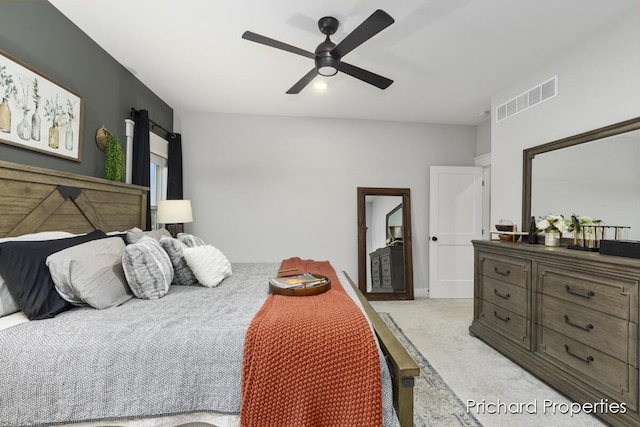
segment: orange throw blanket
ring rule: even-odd
[[[310,272],[325,275],[331,279],[331,290],[315,296],[292,296],[270,295],[252,321],[246,334],[242,378],[241,427],[303,426],[342,427],[382,426],[382,414],[380,360],[376,344],[367,321],[362,313],[340,284],[335,271],[329,262],[290,258],[282,262],[281,270],[297,267],[299,273]]]

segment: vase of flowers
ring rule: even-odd
[[[570,220],[565,219],[563,215],[547,215],[547,216],[539,220],[536,224],[537,229],[545,233],[545,246],[554,246],[556,247],[560,245],[560,239],[563,232],[567,232],[571,223]]]
[[[54,98],[48,99],[45,100],[45,116],[51,124],[48,133],[48,146],[53,149],[59,149],[59,129],[63,115],[63,110],[59,103],[57,93]]]
[[[14,83],[12,75],[8,73],[5,66],[0,66],[0,90],[4,90],[4,93],[0,95],[2,98],[0,105],[0,132],[11,133],[11,111],[9,107],[9,98],[16,95],[16,87]]]

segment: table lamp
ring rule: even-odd
[[[180,233],[184,232],[184,223],[193,222],[193,218],[190,200],[162,200],[158,202],[158,211],[157,222],[165,225],[167,229],[174,238]]]

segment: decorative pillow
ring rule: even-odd
[[[121,237],[111,237],[81,244],[55,253],[47,257],[46,264],[48,266],[57,291],[62,298],[75,305],[83,305],[88,304],[94,308],[101,309],[119,305],[129,300],[133,296],[124,276],[122,264],[122,257],[126,246]]]
[[[185,260],[200,284],[207,287],[215,287],[232,274],[231,265],[222,252],[216,248],[210,245],[204,245],[191,248],[185,248],[183,251]]]
[[[174,238],[168,237],[162,237],[160,240],[161,247],[165,250],[169,257],[174,271],[174,277],[171,285],[195,285],[199,283],[184,258],[183,250],[187,248],[185,244]]]
[[[13,297],[12,297],[4,280],[0,275],[0,317],[2,317],[19,311],[19,308]]]
[[[177,236],[178,239],[188,247],[193,247],[202,246],[206,245],[204,241],[198,237],[194,235],[186,233],[179,233]]]
[[[46,232],[42,232],[23,235],[16,237],[4,238],[0,239],[0,242],[15,241],[39,241],[59,239],[69,237],[73,237],[74,235],[70,233],[61,231],[48,231]],[[2,276],[0,276],[0,317],[15,313],[20,310],[14,299],[9,292],[8,288]]]
[[[56,292],[54,284],[45,262],[47,257],[51,254],[75,245],[106,237],[104,232],[97,230],[85,235],[61,239],[44,241],[13,241],[0,244],[0,274],[4,278],[10,292],[19,307],[27,316],[31,320],[50,318],[74,306],[66,301]]]
[[[136,297],[144,299],[156,299],[160,298],[166,294],[173,279],[173,268],[168,255],[163,249],[158,241],[150,237],[144,237],[136,243],[128,245],[125,250],[122,259],[122,263],[126,279],[132,291]]]
[[[150,237],[157,240],[164,236],[171,237],[171,234],[164,228],[160,229],[147,231],[143,231],[136,227],[134,227],[126,232],[126,243],[130,244],[138,242],[140,240],[144,237]]]

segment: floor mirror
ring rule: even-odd
[[[409,188],[388,188],[358,187],[357,192],[358,220],[358,282],[360,291],[370,300],[413,300],[413,278],[411,232],[411,213],[410,192]]]

